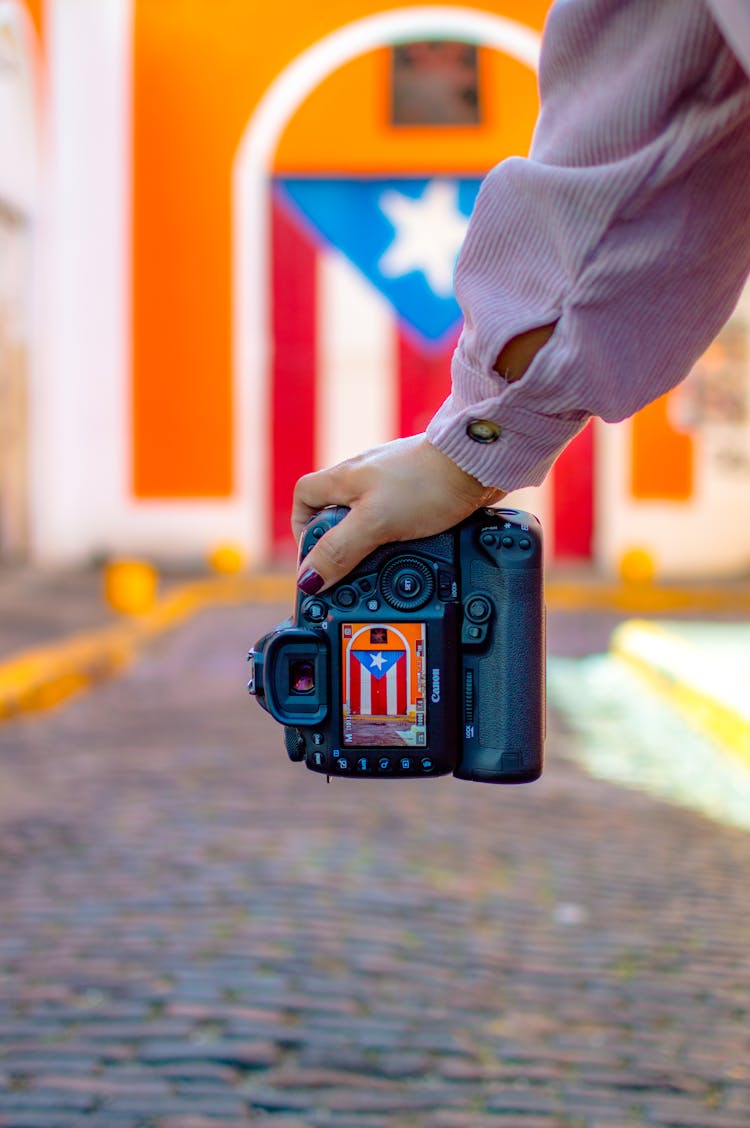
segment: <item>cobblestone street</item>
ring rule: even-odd
[[[502,789],[454,781],[326,781],[287,760],[278,726],[244,694],[244,651],[287,610],[271,607],[207,611],[159,642],[128,673],[57,710],[0,727],[0,1128],[506,1128],[746,1128],[750,1122],[750,835],[583,774],[564,754],[569,737],[551,717],[546,770],[538,784]],[[565,628],[552,622],[551,637],[562,645]]]

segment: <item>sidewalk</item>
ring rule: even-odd
[[[204,607],[291,598],[292,580],[287,575],[241,576],[193,576],[167,575],[161,578],[157,601],[151,609],[140,615],[118,615],[109,608],[104,598],[102,576],[98,568],[64,571],[26,570],[0,573],[0,720],[22,713],[43,710],[125,669],[152,639],[180,623]]]
[[[610,651],[628,664],[661,696],[691,724],[750,766],[750,622],[735,623],[633,620],[619,626],[612,637]]]
[[[551,713],[545,774],[528,787],[497,788],[454,780],[331,782],[288,762],[278,725],[243,692],[244,649],[281,617],[283,604],[209,609],[164,637],[118,678],[60,708],[0,731],[0,1128],[746,1128],[750,1121],[750,1055],[746,877],[750,864],[750,835],[581,771],[573,760],[570,736]],[[581,620],[568,612],[566,630]]]

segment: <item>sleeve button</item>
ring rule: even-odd
[[[492,420],[474,420],[467,425],[466,430],[467,436],[474,441],[481,443],[491,443],[497,440],[501,433],[501,426]]]

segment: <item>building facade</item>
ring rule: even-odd
[[[506,0],[457,6],[333,0],[320,7],[287,0],[272,7],[234,0],[0,0],[0,558],[72,563],[120,551],[181,560],[196,559],[220,542],[235,542],[258,564],[289,556],[288,512],[296,476],[399,434],[421,430],[448,390],[450,356],[461,324],[449,284],[452,267],[481,177],[497,160],[527,151],[538,106],[535,67],[548,0]],[[730,323],[682,387],[622,425],[593,424],[566,451],[543,487],[513,496],[543,518],[551,561],[591,560],[611,571],[632,547],[648,550],[662,576],[734,574],[750,567],[750,530],[735,518],[750,488],[750,305],[744,298]]]

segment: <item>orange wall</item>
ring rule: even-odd
[[[482,121],[479,126],[440,128],[390,127],[388,120],[389,108],[387,102],[390,56],[389,50],[372,51],[342,67],[322,82],[295,114],[281,138],[275,160],[276,171],[304,173],[324,169],[358,173],[382,173],[394,169],[403,172],[457,172],[482,174],[488,167],[509,155],[526,153],[536,117],[538,102],[535,75],[523,64],[499,52],[487,49],[480,51],[479,63]]]
[[[633,417],[631,437],[631,495],[636,500],[688,501],[693,497],[694,477],[694,442],[690,435],[673,427],[669,417],[669,393],[645,407]]]
[[[21,3],[28,9],[36,29],[38,35],[41,37],[43,26],[42,7],[43,9],[43,0],[21,0]]]
[[[258,99],[283,67],[313,42],[342,25],[374,12],[400,8],[400,3],[359,0],[329,0],[325,5],[279,0],[271,6],[251,0],[136,0],[134,34],[133,330],[133,490],[141,498],[222,497],[232,493],[231,393],[231,170],[235,150]],[[536,106],[534,79],[508,60],[493,68],[488,82],[497,92],[497,118],[467,159],[473,170],[490,167],[507,148],[525,151]],[[291,122],[279,153],[279,167],[310,167],[311,150],[300,147],[300,133],[314,135],[324,169],[337,165],[335,124],[342,114],[334,94],[340,82],[356,81],[356,72],[382,64],[382,53],[326,84],[299,113],[299,122]],[[541,28],[549,0],[496,0],[473,5]],[[428,146],[413,136],[415,156],[428,167]],[[382,128],[371,118],[361,134],[371,137]],[[394,156],[394,166],[402,168],[403,152]],[[378,152],[386,159],[382,136]]]

